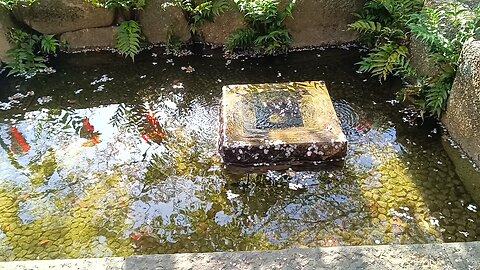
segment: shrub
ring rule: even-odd
[[[409,51],[406,45],[408,39],[409,31],[408,25],[413,15],[419,13],[423,6],[423,0],[406,0],[402,1],[392,0],[373,0],[367,2],[361,12],[355,15],[359,18],[357,21],[349,25],[349,28],[360,33],[363,40],[369,45],[374,47],[371,53],[366,56],[358,63],[360,66],[359,71],[364,72],[370,72],[373,76],[377,76],[381,80],[385,80],[389,75],[396,74],[400,74],[410,76],[416,76],[415,72],[409,62]]]
[[[132,9],[141,9],[146,5],[145,1],[147,0],[86,0],[89,2],[98,7],[108,8],[111,9],[115,8]]]
[[[437,77],[428,79],[428,85],[424,86],[417,92],[417,96],[422,100],[423,109],[438,117],[446,107],[446,103],[450,92],[459,63],[460,55],[464,44],[468,41],[474,39],[475,36],[480,34],[480,7],[471,11],[461,3],[452,2],[443,4],[435,8],[426,8],[419,14],[414,15],[414,19],[415,23],[411,23],[409,26],[413,35],[425,43],[429,49],[429,57],[435,65],[441,70],[441,74]]]
[[[45,35],[41,36],[34,34],[29,34],[23,31],[14,28],[9,34],[9,38],[14,47],[7,52],[7,56],[10,60],[7,66],[10,70],[8,75],[19,74],[31,75],[43,69],[47,68],[46,64],[47,60],[47,55],[56,53],[60,46],[60,42],[51,35]]]
[[[248,27],[237,31],[230,36],[227,42],[227,48],[231,50],[238,49],[246,49],[251,48],[258,53],[262,53],[272,55],[285,52],[290,48],[292,41],[291,35],[285,28],[284,21],[287,17],[291,17],[297,0],[291,0],[283,12],[278,10],[278,2],[274,0],[234,0],[238,6],[240,11],[245,17]]]
[[[368,55],[359,62],[359,72],[368,72],[384,81],[390,75],[401,75],[414,83],[404,90],[405,98],[412,97],[414,102],[418,107],[422,116],[426,113],[439,118],[444,109],[453,83],[461,51],[465,42],[480,34],[480,8],[469,10],[463,3],[453,2],[442,4],[434,8],[422,8],[423,4],[421,0],[406,0],[402,1],[390,0],[371,0],[366,3],[361,13],[356,14],[359,19],[350,25],[350,29],[358,31],[366,43],[374,47]],[[428,56],[441,71],[437,77],[421,77],[409,63],[409,53],[407,45],[409,39],[412,35],[425,43],[430,51]]]
[[[180,7],[184,11],[189,21],[190,30],[193,34],[197,34],[200,26],[207,22],[213,22],[215,17],[219,15],[229,8],[227,0],[217,0],[205,1],[198,3],[193,0],[175,0],[170,2],[166,2],[163,6],[163,8],[173,7],[171,6]]]

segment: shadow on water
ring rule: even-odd
[[[480,229],[475,205],[463,188],[441,145],[438,134],[430,134],[435,127],[414,128],[404,119],[403,108],[393,100],[400,84],[395,80],[383,84],[355,72],[354,64],[361,54],[355,49],[332,49],[297,52],[284,56],[257,59],[243,58],[227,60],[216,50],[180,58],[163,55],[160,48],[143,52],[134,64],[104,53],[61,56],[56,64],[57,72],[48,76],[40,75],[25,81],[19,78],[0,78],[2,108],[11,107],[0,112],[0,260],[71,258],[186,252],[274,249],[290,247],[354,245],[478,240]],[[325,80],[349,143],[348,155],[343,166],[326,170],[293,169],[232,174],[222,166],[217,151],[218,111],[222,86],[228,84],[296,81]],[[28,96],[5,103],[17,90]]]

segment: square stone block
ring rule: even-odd
[[[235,85],[224,86],[221,109],[219,150],[224,162],[228,164],[249,166],[256,165],[314,163],[330,160],[336,160],[345,156],[347,149],[347,142],[327,89],[325,83],[321,81]]]

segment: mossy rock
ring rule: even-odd
[[[214,22],[204,24],[200,29],[200,33],[204,42],[211,44],[225,44],[227,41],[229,36],[236,31],[245,27],[247,24],[245,23],[243,14],[241,14],[233,0],[229,0],[229,9],[223,13],[218,16],[214,18]]]
[[[23,22],[38,32],[45,34],[57,34],[89,28],[108,26],[112,24],[114,20],[114,11],[95,7],[91,4],[83,0],[40,0],[29,6],[20,6],[15,8],[13,12],[18,21]]]
[[[149,0],[144,8],[139,15],[139,21],[142,28],[142,31],[148,41],[154,44],[161,43],[167,43],[169,39],[169,36],[177,40],[185,42],[191,38],[189,26],[182,10],[177,7],[170,7],[164,8],[162,5],[169,1],[165,0]]]

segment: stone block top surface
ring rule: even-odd
[[[346,152],[346,139],[324,82],[320,81],[309,81],[305,82],[298,82],[263,84],[230,85],[223,88],[220,140],[220,151],[226,163],[249,163],[273,161],[301,160],[302,156],[311,157],[317,160],[326,160],[340,152]],[[242,155],[246,151],[257,152],[256,158],[251,159]],[[283,151],[290,152],[281,159],[278,154]],[[270,147],[280,152],[273,154],[267,152]],[[299,150],[305,148],[304,153]]]

